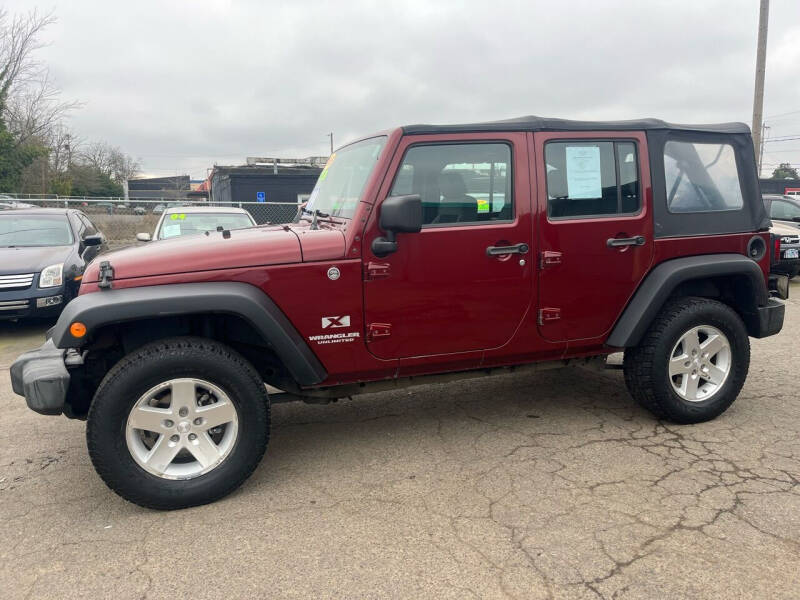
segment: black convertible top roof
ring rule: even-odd
[[[442,125],[420,124],[405,126],[403,130],[405,134],[421,134],[496,131],[598,131],[649,130],[672,130],[711,133],[736,134],[750,134],[750,129],[746,124],[738,122],[715,124],[675,124],[652,118],[634,120],[612,121],[583,121],[540,117],[531,115],[510,119],[480,123]]]

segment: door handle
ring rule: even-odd
[[[630,246],[643,246],[646,242],[646,237],[639,235],[634,237],[626,238],[609,238],[606,243],[609,248],[614,248]]]
[[[519,244],[508,246],[490,246],[486,248],[486,252],[487,256],[496,256],[512,254],[525,254],[529,252],[529,245],[526,243],[517,243]]]

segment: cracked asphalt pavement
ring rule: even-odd
[[[753,355],[749,378],[736,404],[717,420],[692,427],[656,421],[628,398],[620,371],[569,369],[462,382],[367,396],[326,406],[288,404],[273,406],[272,440],[262,464],[240,491],[212,505],[174,512],[154,512],[127,503],[108,490],[95,473],[86,454],[83,422],[36,415],[11,391],[7,367],[19,353],[41,342],[45,325],[0,324],[0,589],[5,600],[28,598],[425,598],[623,599],[686,598],[797,598],[800,594],[800,399],[795,374],[800,321],[800,284],[793,283],[784,330],[778,337],[752,341]]]

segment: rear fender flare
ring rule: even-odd
[[[768,305],[769,296],[763,272],[757,263],[743,255],[726,253],[695,256],[668,260],[655,267],[640,285],[613,328],[606,342],[607,346],[621,348],[636,346],[667,300],[680,284],[692,280],[703,280],[714,277],[737,276],[746,277],[755,296],[748,310],[756,317],[757,308]]]
[[[239,316],[251,325],[281,360],[297,383],[302,386],[311,386],[319,383],[327,377],[326,371],[303,338],[276,304],[260,289],[249,284],[237,282],[208,282],[136,287],[95,292],[79,296],[67,305],[55,325],[48,333],[57,348],[79,348],[87,344],[93,332],[106,325],[129,322],[147,318],[197,314],[230,314]],[[77,339],[70,333],[70,325],[77,320],[87,327],[87,334]]]

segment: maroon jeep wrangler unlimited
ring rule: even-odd
[[[101,256],[86,269],[79,296],[66,307],[42,348],[21,356],[11,368],[13,389],[37,412],[86,419],[88,450],[98,473],[117,494],[143,506],[168,509],[207,503],[228,494],[250,476],[266,449],[270,423],[269,402],[294,399],[320,403],[357,394],[461,377],[479,377],[522,368],[589,363],[624,349],[624,378],[633,398],[659,418],[691,424],[714,418],[730,407],[745,381],[750,357],[749,338],[773,335],[783,327],[784,305],[769,291],[769,221],[758,189],[752,141],[746,124],[674,125],[659,121],[586,122],[526,117],[507,121],[461,125],[412,125],[377,134],[344,146],[331,156],[304,210],[294,223],[174,238]],[[265,382],[284,392],[268,399]]]

